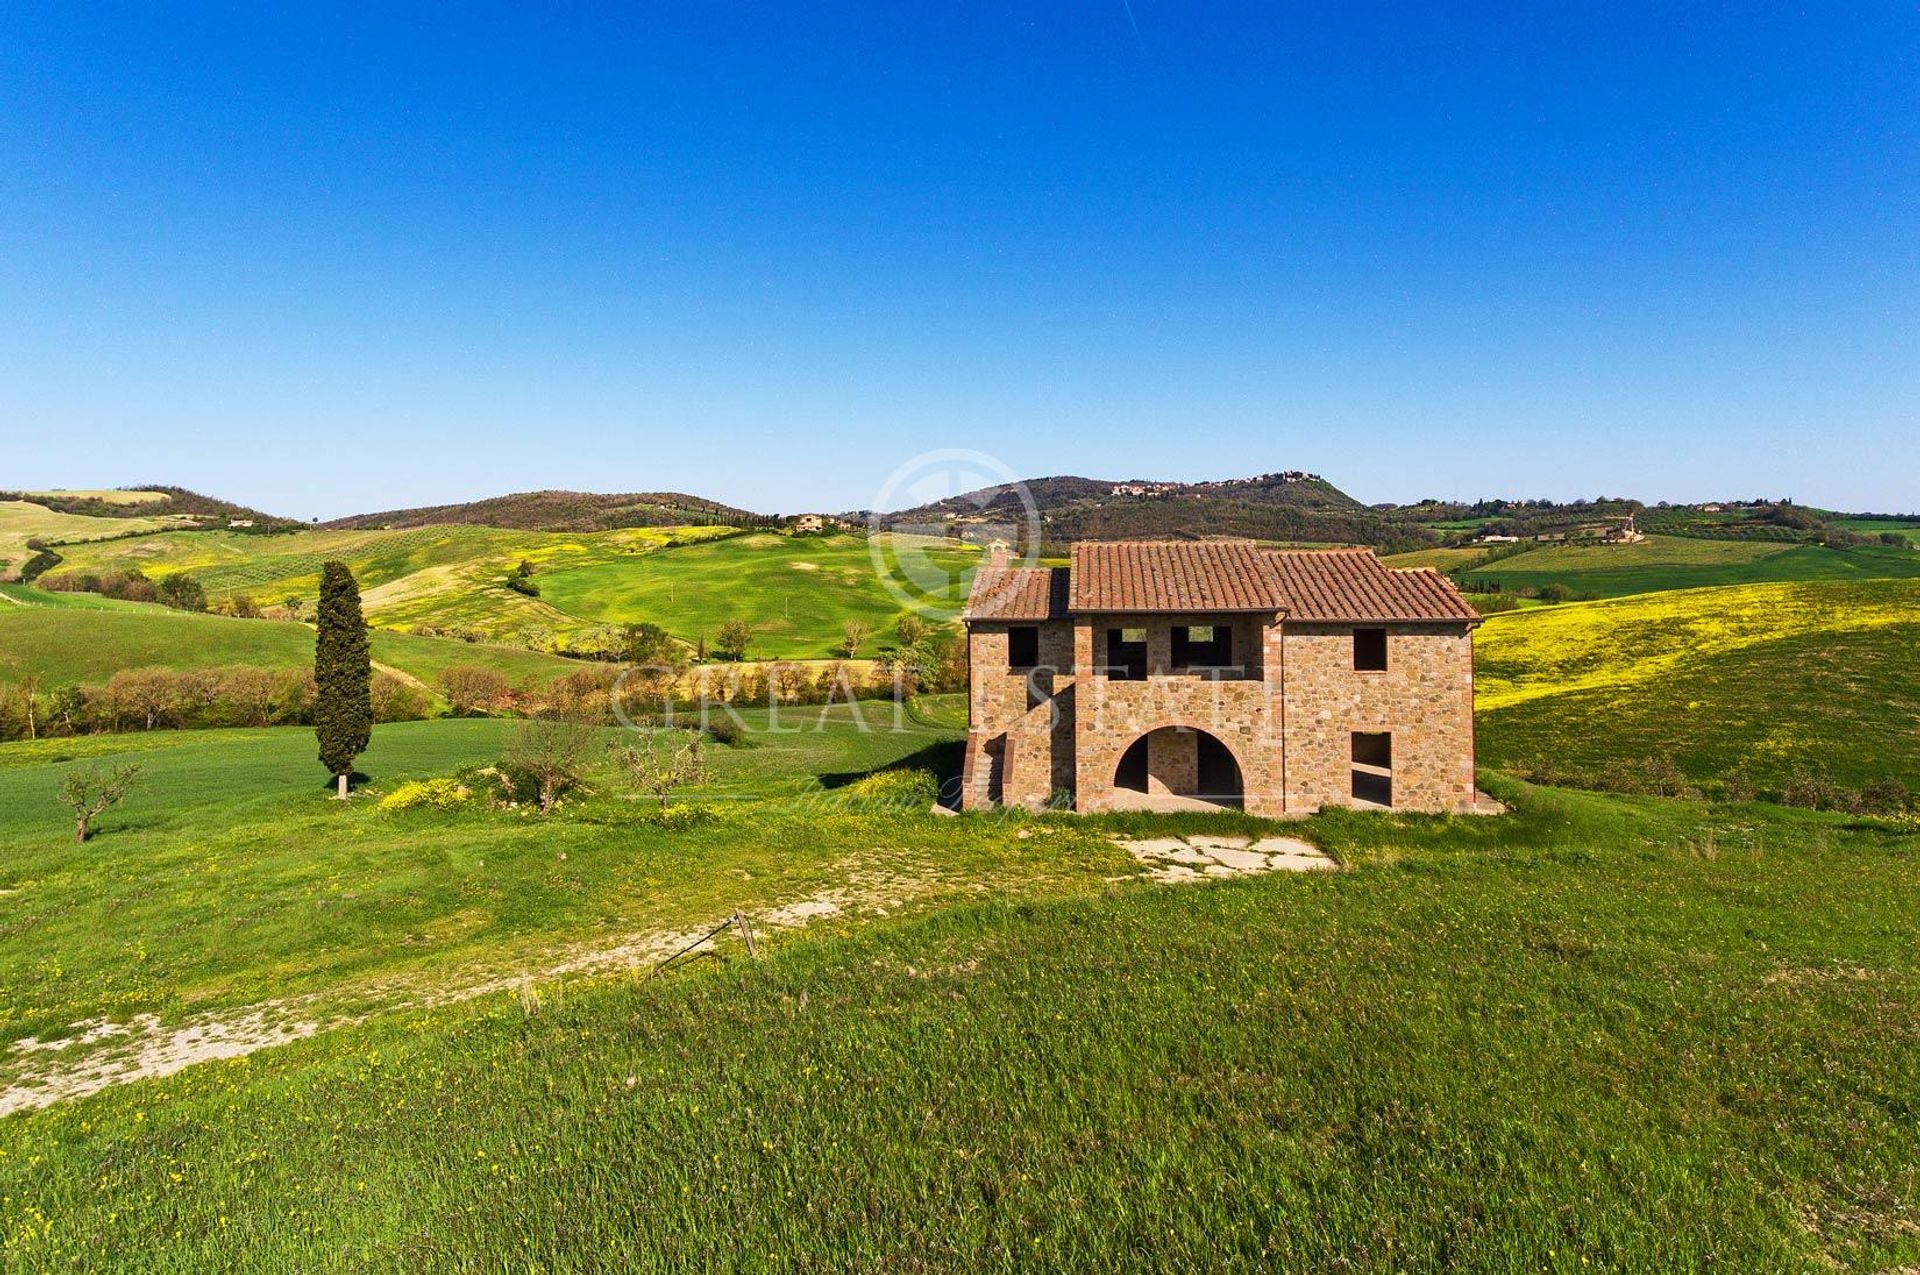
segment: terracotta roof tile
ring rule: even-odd
[[[1288,600],[1287,619],[1301,621],[1440,621],[1473,623],[1481,619],[1448,579],[1430,568],[1389,569],[1369,549],[1349,550],[1268,550]]]
[[[1074,545],[1071,569],[982,566],[977,572],[963,616],[968,620],[1027,622],[1065,618],[1075,612],[1283,612],[1290,621],[1477,622],[1480,618],[1447,578],[1430,569],[1390,569],[1369,550],[1261,550],[1251,541],[1224,540],[1192,542],[1081,542]]]
[[[1278,576],[1270,561],[1251,540],[1168,542],[1078,542],[1073,547],[1068,606],[1074,612],[1279,611],[1286,605]]]
[[[1067,570],[1060,568],[1025,568],[982,566],[976,573],[963,615],[966,620],[1031,621],[1066,618],[1067,613]]]

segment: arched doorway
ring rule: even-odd
[[[1241,808],[1244,797],[1244,781],[1240,766],[1228,746],[1205,730],[1169,725],[1143,734],[1122,754],[1114,774],[1115,808],[1164,809]]]

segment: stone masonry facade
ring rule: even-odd
[[[1073,568],[982,567],[969,602],[970,720],[962,798],[965,808],[1066,806],[1088,812],[1152,804],[1154,798],[1183,797],[1234,805],[1261,816],[1299,815],[1338,805],[1429,811],[1471,810],[1475,798],[1472,699],[1472,635],[1479,618],[1436,573],[1390,571],[1366,551],[1267,551],[1240,540],[1159,545],[1076,545]]]

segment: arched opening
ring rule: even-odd
[[[1228,746],[1208,732],[1171,725],[1143,734],[1124,752],[1115,770],[1115,808],[1161,810],[1241,808],[1244,797],[1244,780],[1238,763]]]

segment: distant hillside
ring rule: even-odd
[[[1887,780],[1920,787],[1920,580],[1835,579],[1691,589],[1493,615],[1476,637],[1476,697],[1480,763],[1549,782],[1613,788],[1672,779],[1670,769],[1716,796],[1752,789],[1778,796],[1798,774],[1852,789]]]
[[[30,492],[0,491],[0,501],[33,503],[58,513],[91,518],[137,519],[174,518],[251,522],[256,530],[289,530],[306,524],[179,487],[160,484],[146,484],[122,489],[60,490]]]
[[[1293,471],[1242,478],[1188,483],[1153,480],[1100,480],[1066,475],[1028,480],[1024,485],[1042,515],[1044,545],[1057,548],[1079,539],[1168,538],[1195,535],[1234,535],[1270,540],[1364,544],[1398,548],[1416,547],[1438,540],[1435,532],[1365,506],[1317,475]],[[1001,522],[1019,517],[1024,507],[1018,489],[1011,486],[982,489],[886,516],[889,525],[935,522]]]
[[[323,525],[336,529],[411,528],[452,523],[518,530],[582,532],[633,527],[691,524],[757,525],[774,521],[761,515],[692,495],[675,492],[606,494],[548,490],[511,494],[477,501],[361,514],[335,520]]]

